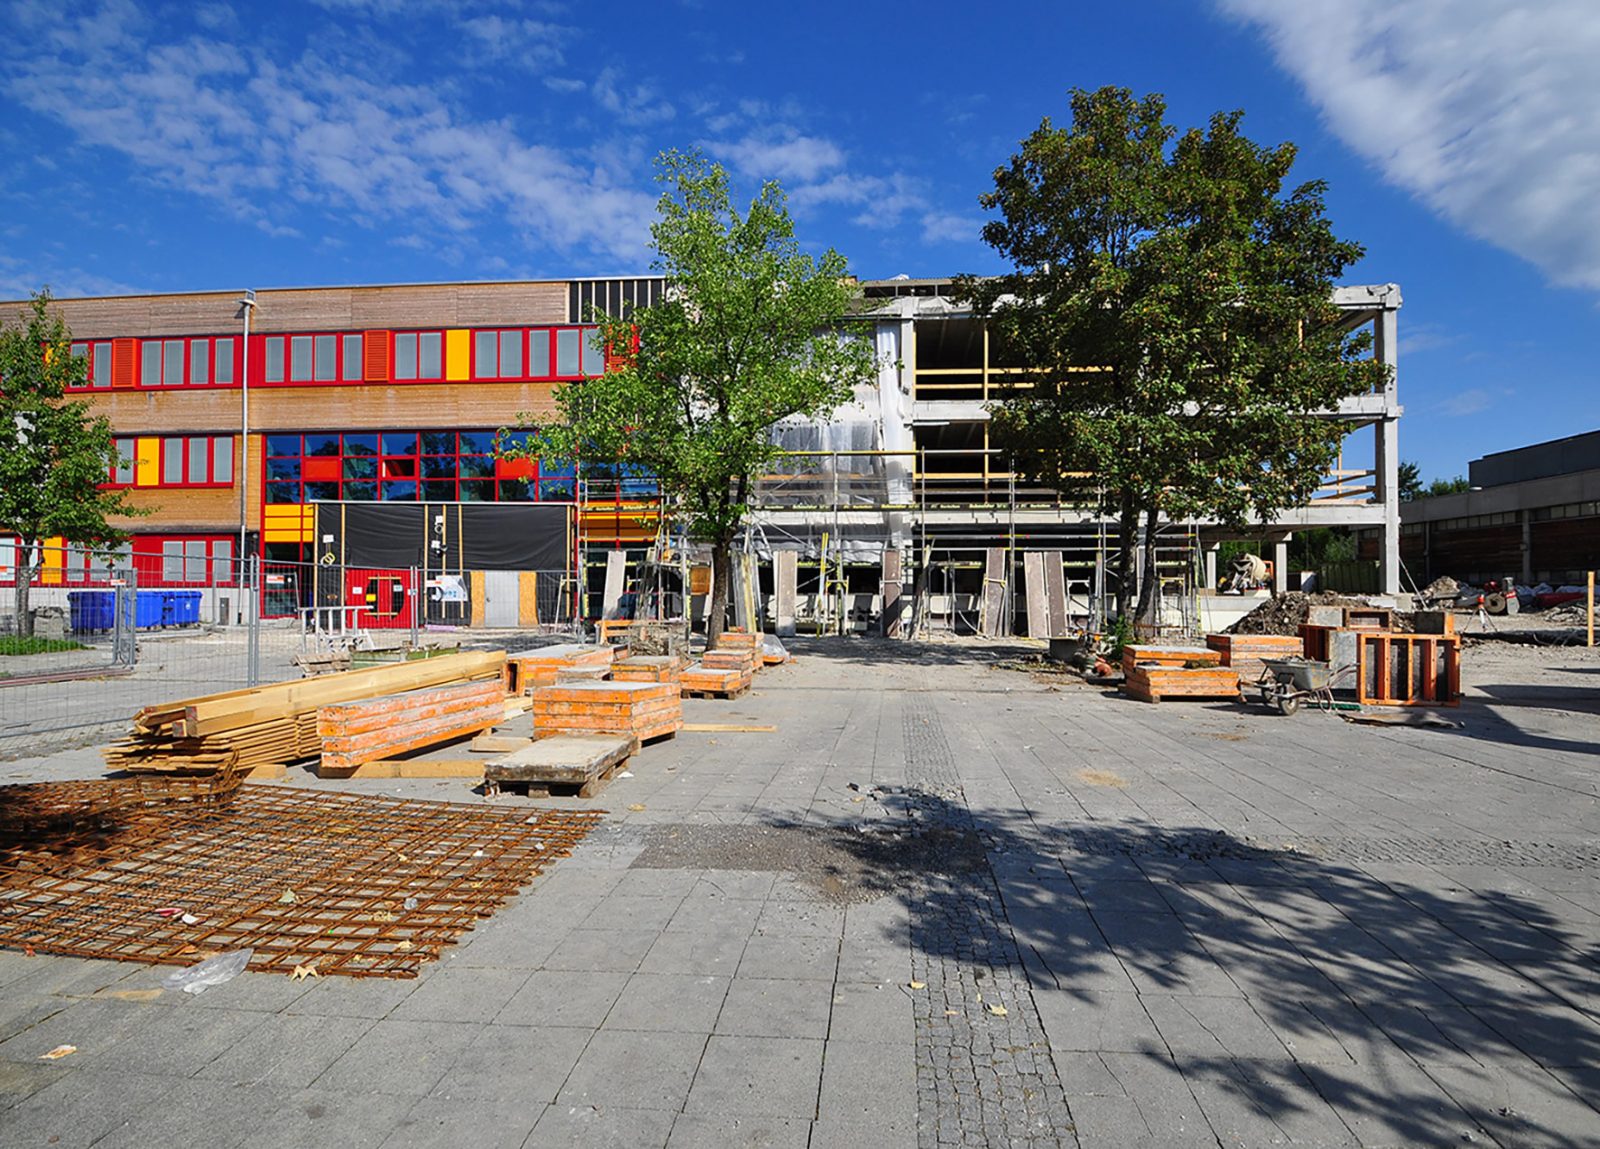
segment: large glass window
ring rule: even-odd
[[[319,382],[332,382],[338,378],[337,346],[337,337],[333,335],[319,335],[314,337],[314,379]]]
[[[113,472],[113,482],[122,485],[132,484],[134,480],[134,460],[137,442],[131,438],[120,438],[115,440],[117,456]]]
[[[548,378],[551,374],[551,348],[552,332],[548,329],[533,329],[529,335],[529,360],[528,375],[533,378]]]
[[[184,483],[184,438],[167,438],[162,441],[162,467],[161,474],[163,484],[176,485]]]
[[[284,378],[284,339],[280,337],[267,337],[265,341],[265,359],[264,372],[265,382],[272,383],[282,382]]]
[[[363,336],[359,334],[345,334],[342,339],[343,377],[346,381],[359,381],[363,379]]]
[[[604,373],[604,337],[600,328],[596,327],[587,329],[583,343],[582,365],[581,370],[583,375],[590,377],[598,376]]]
[[[159,386],[161,379],[161,342],[148,339],[141,344],[140,383],[147,387]]]
[[[394,336],[394,352],[393,375],[396,380],[413,380],[417,378],[418,362],[418,336],[414,333],[399,333]]]
[[[233,369],[234,365],[234,340],[230,338],[216,340],[215,345],[215,363],[214,382],[221,385],[231,385],[234,381]]]
[[[442,355],[442,334],[438,332],[425,332],[419,334],[418,347],[418,377],[424,379],[439,379],[443,376]]]
[[[311,336],[295,336],[290,338],[290,380],[294,382],[310,382],[313,376],[312,365],[313,340]]]
[[[233,441],[231,437],[218,436],[211,439],[211,472],[210,481],[218,483],[233,483]]]
[[[195,339],[190,344],[190,360],[189,383],[193,385],[206,385],[210,383],[210,361],[211,339]]]
[[[184,340],[165,340],[163,347],[164,364],[162,374],[163,386],[181,386],[184,382]]]
[[[93,344],[91,368],[93,384],[96,388],[111,387],[112,345],[108,340]]]
[[[573,377],[578,375],[580,371],[582,348],[582,332],[577,329],[563,329],[556,332],[556,374],[561,377]]]

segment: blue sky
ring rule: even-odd
[[[1600,426],[1594,362],[1600,311],[1600,6],[1589,0],[1126,0],[1120,4],[1020,1],[987,11],[969,3],[752,5],[693,0],[590,5],[529,0],[327,0],[184,3],[19,0],[0,4],[9,33],[0,44],[0,297],[15,298],[46,282],[60,295],[350,283],[624,274],[647,270],[653,156],[663,148],[701,146],[750,189],[763,177],[782,181],[807,243],[839,248],[863,277],[999,270],[978,235],[989,176],[1045,114],[1065,119],[1067,88],[1116,84],[1165,93],[1179,127],[1237,106],[1256,140],[1300,144],[1299,178],[1326,178],[1335,229],[1369,249],[1349,281],[1401,283],[1402,452],[1431,476],[1461,473],[1472,456]]]

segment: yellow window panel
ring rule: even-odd
[[[453,329],[445,332],[445,378],[449,381],[466,381],[470,376],[470,331],[463,329]]]
[[[135,446],[135,486],[148,487],[158,486],[160,481],[160,439],[153,438],[137,438]]]

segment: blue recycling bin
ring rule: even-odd
[[[115,592],[102,590],[68,591],[69,617],[71,630],[76,633],[86,633],[111,630],[114,626]]]
[[[164,602],[165,597],[163,592],[156,591],[138,590],[135,608],[135,628],[146,629],[161,626]]]
[[[200,623],[201,600],[203,596],[201,591],[180,591],[175,593],[177,612],[177,624],[181,626],[194,626]]]

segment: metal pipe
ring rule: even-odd
[[[241,358],[241,380],[242,400],[239,474],[240,502],[239,548],[237,557],[239,576],[240,603],[237,618],[242,624],[244,616],[243,596],[247,593],[244,564],[246,551],[249,474],[248,440],[249,430],[249,394],[248,385],[249,363],[249,342],[251,319],[256,302],[254,290],[246,290],[239,302],[243,309],[243,340]]]

